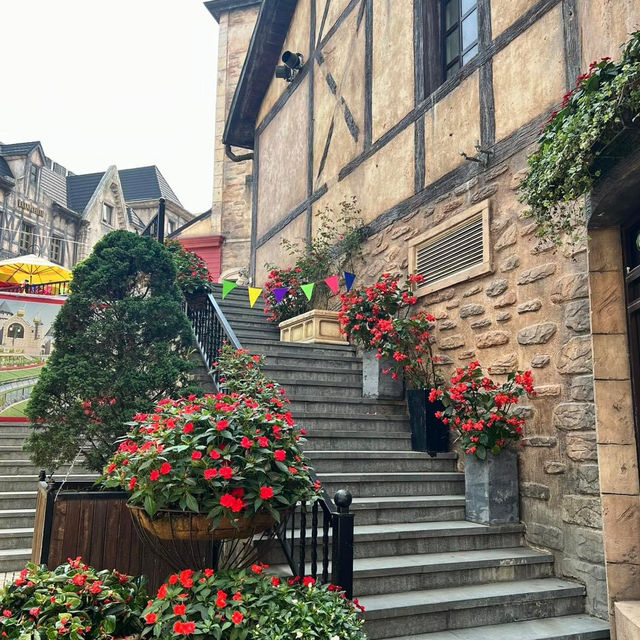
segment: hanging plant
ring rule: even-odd
[[[584,208],[578,201],[593,188],[602,172],[598,160],[615,139],[629,127],[639,124],[640,110],[640,31],[636,31],[626,45],[619,63],[606,58],[591,64],[588,72],[578,78],[575,88],[565,95],[560,109],[552,113],[540,136],[538,150],[528,158],[529,173],[520,185],[521,201],[530,207],[528,213],[538,223],[538,236],[553,239],[558,245],[566,238],[571,245],[585,236]]]

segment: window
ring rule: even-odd
[[[50,247],[50,260],[58,264],[63,264],[63,251],[62,238],[58,237],[52,237]]]
[[[167,225],[168,231],[169,234],[173,233],[176,227],[176,224],[174,220],[168,219]]]
[[[21,324],[15,323],[10,325],[7,331],[7,337],[15,339],[24,339],[24,328]]]
[[[409,262],[410,272],[422,275],[425,280],[423,284],[417,291],[417,295],[424,295],[473,278],[491,271],[491,259],[489,241],[489,205],[486,201],[455,216],[409,242]]]
[[[26,222],[22,222],[19,240],[19,247],[21,255],[34,253],[35,227],[31,224]]]
[[[35,188],[37,186],[38,178],[38,168],[36,165],[32,164],[30,165],[29,174],[29,185]]]
[[[106,203],[103,203],[102,219],[103,223],[113,227],[113,206]]]
[[[458,70],[478,54],[480,41],[479,29],[478,6],[477,0],[424,0],[425,14],[425,32],[424,36],[425,46],[425,88],[428,95],[434,91],[444,82],[455,75]]]

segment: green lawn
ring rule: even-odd
[[[0,382],[7,382],[13,380],[18,380],[27,378],[36,377],[40,374],[42,369],[44,365],[42,366],[24,369],[17,369],[6,371],[0,371]]]
[[[10,417],[21,418],[26,417],[25,412],[28,401],[28,399],[19,403],[13,405],[9,407],[2,412],[0,414],[1,417]]]

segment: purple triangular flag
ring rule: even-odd
[[[273,291],[276,301],[277,304],[280,304],[288,293],[290,289],[288,288],[275,288]]]
[[[353,286],[356,276],[355,274],[347,272],[344,272],[344,275],[346,287],[347,292],[351,292],[350,291]]]

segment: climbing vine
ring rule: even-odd
[[[551,238],[559,245],[565,238],[571,245],[585,236],[584,207],[579,204],[580,199],[591,190],[603,171],[598,165],[598,159],[612,142],[629,127],[640,125],[640,31],[636,31],[625,46],[619,63],[605,57],[591,64],[588,72],[579,77],[573,90],[565,95],[560,109],[552,113],[541,133],[538,150],[528,158],[529,173],[520,185],[521,201],[529,206],[528,214],[537,221],[539,237]]]

